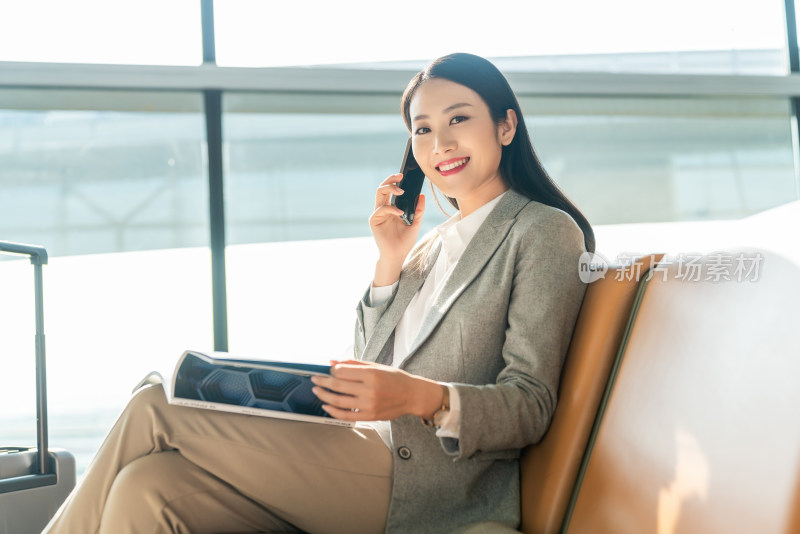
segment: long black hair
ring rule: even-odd
[[[559,209],[569,214],[583,231],[586,250],[593,253],[595,249],[594,233],[587,219],[550,178],[534,152],[518,101],[506,79],[496,66],[482,57],[464,53],[455,53],[437,59],[412,78],[404,92],[401,103],[402,114],[407,128],[411,131],[410,104],[417,90],[427,79],[442,78],[465,86],[476,92],[488,106],[492,118],[497,124],[506,119],[508,109],[514,110],[518,119],[516,132],[511,144],[502,147],[500,169],[502,178],[510,188],[533,200]],[[458,209],[456,200],[448,197],[448,201]]]

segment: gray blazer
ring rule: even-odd
[[[395,474],[386,531],[399,533],[450,532],[487,520],[516,528],[520,520],[519,465],[520,448],[540,440],[548,428],[555,406],[561,368],[586,287],[579,279],[578,260],[585,247],[582,231],[567,213],[532,200],[510,190],[489,215],[467,247],[427,317],[401,368],[407,372],[456,385],[461,401],[460,439],[436,437],[435,429],[424,427],[418,417],[404,416],[391,422]],[[393,332],[402,314],[432,267],[441,245],[435,230],[423,238],[410,257],[427,254],[425,272],[404,267],[393,297],[378,307],[367,306],[367,292],[356,309],[355,356],[368,361],[382,361],[393,344]]]

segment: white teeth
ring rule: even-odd
[[[442,171],[448,171],[453,169],[466,163],[467,162],[467,158],[463,158],[463,159],[457,161],[449,164],[440,166],[439,169]]]

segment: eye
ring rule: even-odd
[[[421,135],[429,132],[430,130],[429,128],[425,127],[421,127],[414,131],[415,136],[416,135]]]
[[[450,124],[457,124],[465,121],[469,118],[465,116],[456,116],[451,119]]]

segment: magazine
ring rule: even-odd
[[[154,376],[162,381],[168,400],[171,404],[253,415],[345,426],[353,426],[352,422],[335,419],[322,409],[322,403],[311,391],[313,384],[309,378],[314,375],[330,375],[330,366],[267,360],[257,360],[243,359],[224,352],[202,352],[188,350],[179,359],[171,377],[167,381],[158,373],[151,373],[142,383],[151,382]]]

